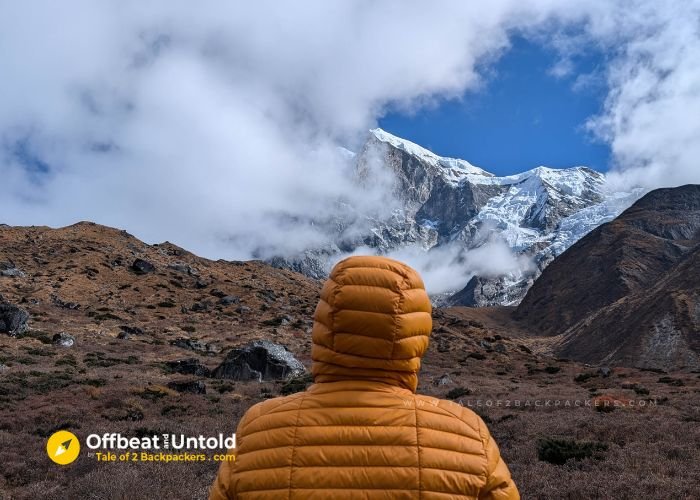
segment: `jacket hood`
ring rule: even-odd
[[[333,269],[321,292],[321,297],[314,315],[312,358],[312,372],[316,383],[350,380],[370,380],[400,386],[415,392],[420,361],[427,348],[432,327],[431,304],[420,276],[414,269],[396,260],[379,256],[353,256],[340,261]]]

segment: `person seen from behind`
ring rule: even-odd
[[[403,263],[381,256],[352,256],[337,263],[323,287],[314,317],[312,356],[313,384],[306,391],[264,401],[251,407],[239,421],[234,460],[222,463],[210,493],[210,500],[247,499],[421,499],[425,500],[472,499],[514,500],[521,498],[496,444],[483,420],[470,410],[454,402],[416,394],[421,359],[427,348],[432,327],[431,304],[419,273]]]

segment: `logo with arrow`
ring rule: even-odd
[[[66,465],[75,461],[78,456],[80,449],[80,444],[78,438],[70,432],[62,430],[55,433],[49,437],[46,448],[49,458],[54,462],[61,465]]]

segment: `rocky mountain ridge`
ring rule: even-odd
[[[659,369],[700,368],[700,184],[651,191],[614,220],[595,229],[563,253],[546,269],[528,292],[514,314],[532,333],[555,337],[555,350],[561,355],[590,363],[610,363]]]
[[[343,233],[344,221],[339,221],[333,245],[322,249],[310,249],[293,258],[271,259],[274,265],[285,267],[316,277],[322,277],[332,263],[341,256],[359,249],[385,254],[410,247],[429,251],[450,247],[456,268],[462,263],[466,252],[493,242],[503,242],[516,255],[529,263],[518,268],[474,276],[462,291],[439,301],[444,305],[488,306],[517,304],[540,273],[554,258],[585,234],[602,223],[611,220],[640,195],[640,190],[612,193],[607,190],[604,174],[585,167],[558,169],[539,167],[514,175],[500,177],[460,159],[441,157],[424,148],[380,129],[374,129],[358,154],[353,157],[359,182],[389,172],[393,181],[393,196],[397,204],[389,216],[369,221],[367,230],[362,235]]]

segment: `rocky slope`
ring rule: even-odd
[[[545,335],[559,336],[555,351],[571,358],[594,363],[614,363],[654,368],[700,368],[700,220],[700,185],[688,185],[683,187],[656,190],[647,194],[613,221],[594,230],[566,251],[547,267],[516,310],[515,316],[532,331]]]
[[[336,221],[335,244],[323,249],[312,249],[293,259],[272,259],[275,265],[286,267],[320,278],[332,260],[343,253],[366,247],[382,254],[408,247],[419,247],[425,251],[451,246],[458,260],[464,260],[464,252],[501,240],[516,254],[527,257],[531,264],[473,277],[464,290],[444,300],[442,304],[476,306],[517,304],[534,280],[552,259],[593,228],[613,218],[631,203],[639,193],[606,193],[604,175],[585,167],[558,169],[540,167],[512,176],[498,177],[463,160],[441,157],[417,145],[375,128],[362,149],[354,158],[359,183],[380,169],[389,171],[393,182],[393,194],[398,203],[389,216],[369,221],[367,230],[359,235],[346,233],[344,221]]]
[[[302,275],[257,262],[233,262],[205,260],[171,244],[147,245],[125,232],[83,222],[63,229],[0,227],[0,302],[9,305],[0,312],[13,317],[0,339],[0,497],[16,499],[117,498],[206,498],[218,462],[99,462],[82,451],[76,463],[59,468],[46,458],[46,438],[58,429],[69,429],[82,440],[89,434],[120,433],[130,438],[166,433],[211,436],[233,433],[244,411],[264,399],[304,389],[310,378],[276,379],[310,369],[310,322],[321,284]],[[487,422],[521,490],[530,497],[565,498],[574,492],[582,498],[607,497],[625,498],[633,481],[646,477],[634,493],[649,498],[697,498],[700,481],[696,467],[700,426],[687,424],[697,421],[698,376],[686,373],[659,374],[635,369],[600,370],[547,355],[510,316],[511,308],[463,308],[435,309],[434,327],[419,378],[419,392],[456,401],[480,413]],[[539,458],[538,439],[563,437],[586,441],[603,441],[609,450],[598,460],[557,465]],[[591,404],[600,401],[636,404],[617,407]],[[261,366],[261,350],[272,362]],[[574,401],[592,403],[575,407],[563,404]],[[686,481],[678,481],[678,469],[684,469]],[[560,405],[543,405],[555,399]]]

